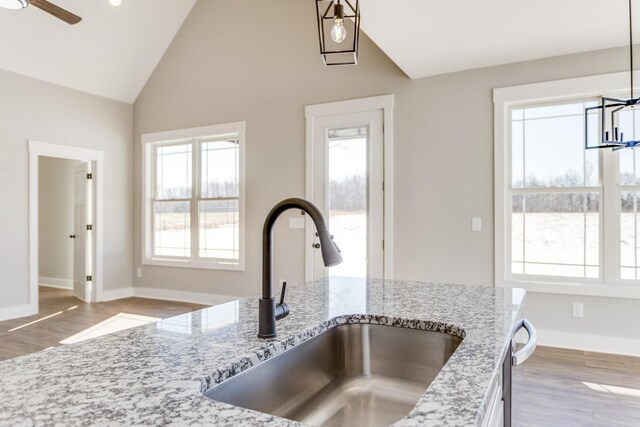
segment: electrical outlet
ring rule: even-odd
[[[472,223],[471,228],[473,232],[480,232],[482,228],[482,221],[480,217],[472,217]]]
[[[582,318],[584,317],[584,304],[582,303],[574,302],[572,305],[572,311],[573,317]]]
[[[138,278],[142,278],[142,268],[137,268],[137,276]]]

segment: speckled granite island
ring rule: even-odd
[[[0,363],[0,426],[75,425],[230,425],[294,426],[300,423],[209,400],[202,393],[225,379],[339,324],[353,322],[384,324],[434,330],[457,335],[464,339],[409,415],[395,425],[402,426],[473,426],[483,424],[492,392],[498,385],[501,367],[519,315],[524,295],[524,290],[413,282],[335,278],[290,287],[287,293],[291,314],[277,324],[278,338],[265,341],[257,338],[257,297],[235,301],[80,343],[59,347]]]

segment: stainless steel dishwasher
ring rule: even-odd
[[[514,330],[507,354],[503,362],[502,385],[503,419],[503,427],[511,427],[512,423],[512,372],[513,368],[518,366],[525,362],[535,351],[537,343],[537,333],[534,326],[526,319],[521,319]],[[528,334],[528,341],[517,351],[515,351],[515,335],[524,328]]]

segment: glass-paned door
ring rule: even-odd
[[[309,249],[313,252],[313,279],[329,276],[366,277],[384,277],[383,223],[384,167],[383,156],[382,111],[370,111],[372,112],[348,114],[324,117],[317,120],[314,134],[313,151],[313,195],[312,202],[322,210],[335,241],[342,251],[343,261],[340,265],[327,269],[323,266],[320,249],[316,247],[317,238]]]

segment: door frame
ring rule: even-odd
[[[39,210],[39,157],[50,157],[82,161],[89,161],[93,163],[93,171],[95,181],[94,210],[93,226],[94,234],[94,251],[95,255],[93,277],[93,294],[90,302],[101,301],[102,295],[103,269],[103,238],[104,232],[103,227],[104,167],[104,151],[28,140],[29,158],[29,279],[30,287],[29,302],[31,314],[37,314],[39,309],[38,280]]]
[[[384,205],[383,213],[384,257],[384,279],[393,279],[393,256],[394,252],[393,229],[393,208],[394,174],[393,168],[394,164],[393,157],[394,131],[393,122],[394,94],[385,95],[305,106],[306,130],[306,199],[312,201],[314,197],[314,138],[316,122],[318,118],[330,116],[383,110],[383,143]],[[313,277],[313,252],[309,250],[314,241],[313,231],[308,226],[305,235],[305,280],[310,281]]]

